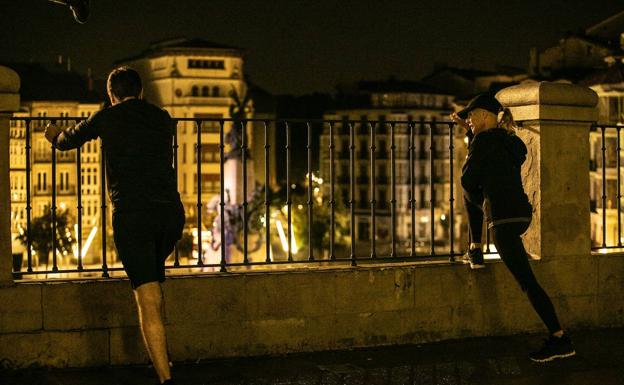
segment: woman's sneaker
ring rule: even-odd
[[[470,250],[465,253],[462,259],[464,263],[469,263],[472,270],[473,269],[480,269],[485,268],[483,253],[479,247],[474,249]]]
[[[551,361],[557,359],[571,357],[576,354],[574,347],[569,337],[565,334],[559,338],[551,335],[550,338],[546,339],[541,349],[535,352],[529,354],[529,358],[533,361],[542,363]]]

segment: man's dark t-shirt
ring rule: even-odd
[[[98,112],[84,121],[63,131],[57,138],[55,145],[60,151],[79,147],[87,141],[101,137],[106,164],[106,173],[110,198],[116,211],[148,209],[163,204],[180,202],[180,197],[177,191],[173,166],[172,137],[175,125],[167,112],[142,100],[130,99]]]

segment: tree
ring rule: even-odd
[[[225,143],[229,145],[229,150],[225,155],[225,160],[235,158],[240,159],[242,153],[241,146],[244,135],[246,146],[248,144],[244,121],[252,111],[250,93],[246,91],[242,98],[238,93],[233,85],[229,94],[232,100],[232,103],[229,109],[230,115],[233,120],[231,129],[226,134],[224,139]],[[247,159],[250,159],[248,151],[246,147],[245,152]]]
[[[310,246],[310,242],[316,256],[322,256],[325,249],[329,251],[331,236],[331,207],[328,199],[323,199],[321,195],[322,191],[322,183],[318,178],[313,178],[312,187],[312,225],[311,232],[309,232],[308,205],[308,195],[307,186],[296,187],[291,194],[292,204],[292,212],[294,231],[296,238],[302,248]],[[349,241],[349,222],[347,212],[343,209],[344,205],[336,194],[335,198],[334,222],[335,230],[334,243],[335,249],[347,245]]]
[[[49,255],[53,248],[52,229],[52,218],[51,213],[33,219],[31,223],[30,239],[32,247],[39,257],[39,264],[48,264]],[[71,218],[67,210],[62,210],[57,212],[56,217],[56,248],[62,253],[73,253],[73,247],[76,241],[71,234],[71,227],[70,222]],[[18,236],[18,240],[26,247],[28,247],[28,240],[29,234],[26,231]],[[44,211],[50,211],[49,207]]]

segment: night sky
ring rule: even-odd
[[[590,26],[624,9],[623,0],[517,1],[471,1],[425,0],[415,1],[317,0],[313,1],[277,0],[262,1],[164,0],[91,0],[92,14],[87,24],[81,25],[74,22],[68,9],[44,0],[3,0],[0,15],[2,30],[0,41],[0,61],[21,61],[52,62],[60,54],[70,56],[75,69],[82,72],[91,66],[97,76],[104,77],[114,61],[138,54],[154,41],[181,36],[200,38],[243,48],[246,55],[246,71],[251,80],[275,94],[288,93],[300,94],[317,91],[331,91],[337,83],[361,80],[376,80],[390,77],[417,80],[432,70],[435,62],[456,66],[490,69],[499,64],[525,68],[531,46],[543,48],[553,44],[567,32]]]

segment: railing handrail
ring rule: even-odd
[[[311,123],[352,124],[357,125],[363,122],[359,119],[345,120],[340,119],[304,118],[280,118],[276,119],[272,118],[247,118],[241,119],[233,118],[191,117],[170,117],[175,121],[186,121],[195,122],[195,121],[220,123],[221,122],[239,122],[237,123],[254,122],[301,123]],[[387,126],[391,124],[412,125],[415,127],[423,125],[439,125],[454,126],[456,123],[449,121],[425,120],[427,121],[401,120],[389,120],[367,120],[366,122],[370,124],[372,123],[377,124],[381,123]],[[90,117],[64,116],[40,116],[35,117],[12,117],[8,120],[15,121],[80,121],[88,119]]]

